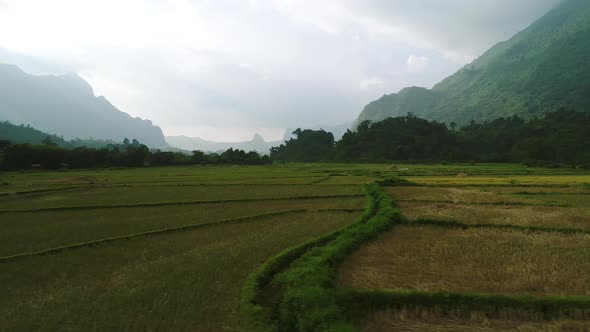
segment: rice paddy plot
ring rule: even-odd
[[[204,201],[226,200],[307,197],[346,195],[362,195],[362,188],[358,186],[291,186],[287,185],[277,186],[218,186],[138,186],[88,187],[59,191],[52,191],[26,195],[0,196],[0,211],[36,209],[70,206],[87,206],[139,204]]]
[[[344,263],[339,272],[339,280],[343,286],[354,288],[373,289],[405,289],[421,291],[436,291],[523,294],[538,296],[555,295],[590,295],[590,266],[588,242],[590,235],[567,235],[552,233],[527,233],[499,230],[467,229],[448,229],[425,227],[405,227],[399,226],[356,252]]]
[[[245,278],[269,257],[286,248],[301,243],[349,224],[359,215],[354,213],[333,212],[278,216],[241,224],[218,225],[180,233],[143,237],[117,243],[73,250],[54,255],[32,257],[28,259],[5,263],[0,266],[0,328],[7,331],[104,330],[238,331],[239,329],[238,308],[240,291]]]
[[[211,222],[266,213],[290,210],[351,209],[364,209],[365,197],[344,198],[282,200],[251,202],[229,202],[188,205],[155,206],[149,207],[105,208],[82,210],[77,209],[67,210],[21,213],[2,213],[0,221],[0,256],[7,256],[105,238],[173,227]]]
[[[502,175],[495,176],[469,175],[460,173],[454,176],[411,176],[403,177],[408,180],[421,185],[440,186],[551,186],[556,187],[563,186],[584,186],[590,184],[590,175],[586,174],[566,175]]]
[[[485,224],[510,225],[536,227],[571,228],[585,230],[590,230],[590,210],[581,208],[541,206],[499,205],[469,205],[449,203],[409,202],[401,202],[399,205],[403,214],[410,220],[427,219],[435,220],[452,221],[468,224]]]

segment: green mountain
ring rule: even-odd
[[[133,117],[119,110],[103,97],[96,97],[91,86],[76,74],[69,74],[58,76],[36,76],[25,73],[16,66],[0,64],[0,121],[8,121],[12,123],[29,125],[44,132],[61,135],[66,139],[88,139],[112,141],[123,141],[125,137],[136,139],[150,147],[157,148],[168,148],[161,129],[153,125],[151,121]]]
[[[12,124],[8,122],[0,122],[0,140],[6,140],[12,143],[20,143],[18,144],[26,143],[38,145],[48,141],[49,140],[53,143],[60,145],[64,145],[66,142],[60,137],[43,132],[29,126],[21,125],[17,126]]]
[[[53,144],[65,148],[85,147],[94,148],[102,148],[111,145],[118,145],[122,143],[111,140],[100,140],[78,139],[66,140],[62,137],[54,134],[50,134],[36,129],[28,125],[14,125],[7,121],[3,122],[0,122],[0,141],[8,141],[15,144],[21,144],[26,143],[34,145]]]
[[[507,41],[499,43],[473,62],[430,89],[414,87],[402,89],[398,94],[386,95],[366,106],[355,123],[357,124],[365,120],[379,121],[388,117],[401,116],[410,113],[423,118],[451,123],[465,124],[473,120],[477,122],[514,115],[526,118],[531,118],[562,107],[580,110],[589,110],[590,96],[590,0],[564,0],[561,4],[526,29],[517,34]]]

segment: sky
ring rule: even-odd
[[[150,119],[168,135],[185,135],[220,141],[249,140],[257,131],[267,140],[281,139],[286,128],[338,125],[354,120],[366,104],[386,94],[394,93],[407,86],[431,87],[499,42],[522,30],[557,4],[558,0],[181,0],[0,0],[0,62],[16,64],[31,74],[58,74],[76,72],[93,86],[96,95],[103,95],[120,109],[134,116]]]

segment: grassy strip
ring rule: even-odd
[[[515,311],[521,314],[526,313],[527,318],[533,317],[545,320],[558,319],[590,319],[590,296],[557,296],[537,297],[522,295],[469,293],[437,292],[425,292],[409,290],[345,290],[346,302],[350,304],[349,310],[356,311],[372,312],[382,309],[403,308],[435,308],[450,312],[461,312],[468,316],[473,311],[484,312],[490,318],[496,318],[507,311]]]
[[[467,229],[471,228],[480,229],[489,229],[508,230],[531,233],[560,233],[568,235],[573,234],[590,234],[589,230],[570,228],[557,228],[537,226],[522,226],[506,224],[466,224],[455,221],[447,221],[428,219],[419,219],[411,221],[403,221],[402,225],[411,227],[426,226],[454,229]]]
[[[283,295],[280,306],[279,318],[276,326],[279,330],[292,331],[355,331],[356,329],[348,320],[342,300],[341,293],[336,280],[338,264],[344,260],[346,256],[358,248],[363,244],[373,239],[390,228],[402,219],[399,210],[393,207],[391,197],[376,185],[371,185],[369,189],[377,205],[377,213],[364,223],[357,223],[343,231],[331,241],[322,246],[314,247],[298,259],[284,272],[280,274],[273,280],[273,284],[283,290]]]
[[[285,200],[325,199],[340,198],[350,198],[363,197],[363,194],[352,194],[350,195],[330,195],[308,196],[304,196],[269,198],[253,198],[241,199],[219,200],[184,201],[180,202],[145,203],[114,205],[98,205],[76,206],[70,206],[21,210],[0,210],[0,214],[13,213],[32,213],[39,212],[80,210],[103,209],[114,209],[127,208],[148,207],[170,206],[185,205],[195,205],[210,204],[227,203],[250,202],[278,201]]]
[[[510,195],[528,195],[526,196],[533,195],[539,196],[558,195],[590,195],[590,192],[536,192],[524,191],[521,191],[517,192],[507,193]]]
[[[242,324],[247,331],[274,331],[278,329],[274,321],[276,318],[276,309],[265,305],[262,292],[265,288],[269,286],[275,276],[284,270],[294,261],[299,258],[311,249],[315,247],[322,246],[338,237],[342,233],[358,224],[364,223],[377,213],[378,203],[377,198],[372,187],[365,187],[368,199],[367,206],[362,215],[351,225],[324,236],[287,249],[269,259],[253,273],[247,279],[242,290],[240,310],[242,319]]]
[[[115,242],[116,241],[127,240],[139,237],[165,234],[196,229],[215,225],[247,222],[271,217],[284,215],[310,212],[309,210],[301,209],[295,210],[288,210],[261,214],[223,220],[199,224],[195,224],[142,232],[120,236],[85,242],[62,246],[34,252],[18,254],[4,257],[0,257],[0,263],[4,263],[26,258],[34,256],[38,256],[59,253],[65,251]]]
[[[329,208],[325,209],[319,209],[315,211],[318,212],[322,212],[331,213],[336,212],[351,213],[362,212],[366,211],[366,209],[352,208]]]
[[[326,177],[322,178],[321,178],[317,180],[315,180],[309,183],[311,185],[322,183],[330,180],[331,178],[331,176]]]
[[[531,183],[527,184],[517,183],[418,183],[418,185],[422,187],[449,188],[463,188],[476,187],[480,188],[491,187],[504,187],[527,188],[586,188],[574,183],[566,184],[561,183],[559,184],[547,184],[537,183],[539,184]]]
[[[84,188],[92,188],[96,186],[88,185],[86,186],[73,186],[57,188],[45,189],[34,190],[26,191],[6,192],[0,193],[0,196],[23,195],[35,194],[44,193],[62,191],[77,189]]]
[[[446,204],[465,205],[469,206],[470,205],[497,206],[525,206],[548,207],[573,207],[572,205],[566,204],[540,204],[536,203],[514,202],[507,201],[505,202],[458,202],[446,200],[429,200],[407,199],[401,199],[396,202],[413,203],[437,203]]]

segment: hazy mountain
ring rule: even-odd
[[[178,136],[167,136],[166,140],[170,146],[190,151],[198,150],[206,152],[217,152],[224,151],[230,148],[238,149],[246,151],[255,151],[262,154],[269,154],[271,147],[277,146],[283,143],[283,141],[266,142],[259,134],[255,134],[253,138],[249,141],[237,142],[215,142],[196,137]]]
[[[404,115],[410,112],[415,115],[429,119],[464,124],[473,120],[478,121],[489,120],[502,116],[518,115],[525,118],[530,118],[564,107],[587,111],[590,103],[590,0],[565,0],[553,10],[524,30],[507,41],[499,43],[473,62],[430,89],[413,87],[404,89],[396,94],[386,95],[366,106],[355,123],[366,120],[377,121],[390,117]]]
[[[48,133],[63,135],[65,139],[82,138],[86,139],[90,138],[105,140],[122,141],[126,136],[130,139],[134,138],[147,145],[154,148],[167,148],[162,130],[150,121],[132,117],[116,108],[104,96],[96,97],[90,85],[76,74],[69,74],[58,76],[36,76],[27,74],[15,66],[11,65],[0,64],[0,121],[9,121],[15,124],[26,124]]]

